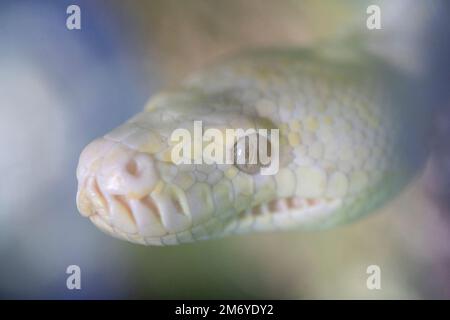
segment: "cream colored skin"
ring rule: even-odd
[[[77,174],[79,183],[77,203],[80,212],[106,233],[132,242],[149,245],[171,245],[242,233],[291,229],[317,229],[329,227],[354,219],[374,210],[396,194],[418,172],[426,153],[420,148],[424,130],[415,105],[406,99],[407,94],[400,85],[403,79],[372,58],[348,57],[337,61],[315,51],[293,51],[263,51],[240,55],[193,76],[177,90],[156,95],[144,110],[116,129],[89,144],[81,154]],[[177,128],[191,129],[194,120],[202,120],[204,128],[278,128],[280,132],[280,169],[276,175],[248,174],[235,165],[175,165],[171,160],[170,134]]]

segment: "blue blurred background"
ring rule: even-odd
[[[89,221],[78,214],[75,202],[77,183],[75,174],[79,153],[89,141],[109,131],[143,108],[147,99],[161,88],[172,85],[189,72],[243,46],[308,44],[352,25],[355,8],[363,8],[354,1],[212,1],[137,1],[128,3],[117,1],[25,1],[1,0],[0,5],[0,135],[1,139],[0,178],[0,298],[56,298],[60,299],[107,298],[450,298],[450,228],[448,211],[450,154],[447,139],[450,132],[450,113],[444,110],[438,115],[434,155],[423,176],[416,181],[397,199],[379,213],[354,224],[329,231],[301,234],[294,232],[245,236],[177,247],[145,248],[116,240],[99,232]],[[366,288],[366,267],[372,264],[380,265],[382,272],[382,290],[372,292]],[[66,285],[66,267],[73,264],[80,266],[82,274],[82,290],[67,290]],[[81,7],[82,30],[66,29],[66,9],[71,3]],[[448,72],[442,71],[443,79],[448,79]]]
[[[79,154],[86,142],[118,125],[140,109],[153,90],[158,79],[150,79],[148,70],[144,71],[143,65],[150,66],[152,60],[142,56],[137,39],[133,39],[133,18],[111,8],[105,1],[77,1],[82,10],[82,30],[69,31],[66,27],[66,8],[73,2],[67,1],[1,1],[0,6],[0,124],[3,148],[0,164],[3,174],[0,186],[0,250],[1,254],[0,295],[4,298],[52,297],[56,298],[87,297],[117,298],[126,296],[129,289],[125,284],[129,261],[121,256],[121,249],[95,232],[78,216],[74,199],[76,192],[75,172]],[[80,265],[87,288],[76,293],[65,290],[66,267],[71,264]]]

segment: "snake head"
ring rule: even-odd
[[[77,204],[79,211],[103,231],[116,237],[137,243],[154,245],[175,244],[222,236],[237,228],[237,224],[245,220],[245,213],[251,213],[252,208],[277,196],[275,174],[278,170],[281,159],[282,164],[289,162],[289,155],[280,153],[277,128],[269,119],[259,116],[252,110],[246,110],[229,94],[225,96],[228,101],[221,101],[220,110],[217,104],[221,97],[213,96],[205,97],[195,91],[189,90],[179,93],[161,94],[152,99],[145,110],[108,134],[91,142],[81,154],[77,171],[78,185]],[[263,164],[257,152],[264,141],[266,159]]]

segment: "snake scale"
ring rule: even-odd
[[[298,49],[261,49],[240,53],[194,74],[176,88],[155,95],[144,109],[119,127],[90,143],[81,154],[77,171],[78,182],[77,205],[80,212],[107,234],[136,243],[148,245],[172,245],[243,233],[292,229],[314,230],[332,227],[361,217],[386,203],[420,172],[427,155],[425,139],[429,128],[419,91],[409,77],[385,60],[364,50],[343,54],[326,47]],[[170,134],[181,127],[192,133],[194,121],[201,121],[203,129],[214,128],[221,132],[229,128],[279,129],[279,170],[274,175],[262,175],[259,170],[236,164],[175,164],[171,157],[174,145]],[[231,148],[221,144],[226,152],[237,152],[235,143]]]

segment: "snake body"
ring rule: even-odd
[[[276,50],[264,49],[240,54],[195,74],[176,89],[158,94],[151,99],[144,110],[113,131],[89,144],[81,154],[77,174],[79,183],[77,203],[80,212],[106,233],[132,242],[149,245],[171,245],[243,233],[291,229],[318,229],[330,227],[358,218],[384,204],[418,173],[426,157],[425,140],[427,128],[414,88],[402,74],[381,60],[368,54],[330,55],[326,50],[312,49]],[[170,134],[180,127],[192,132],[194,121],[202,121],[203,129],[212,128],[222,131],[228,128],[279,129],[279,170],[273,176],[247,172],[235,164],[174,164],[171,158],[174,145]]]

